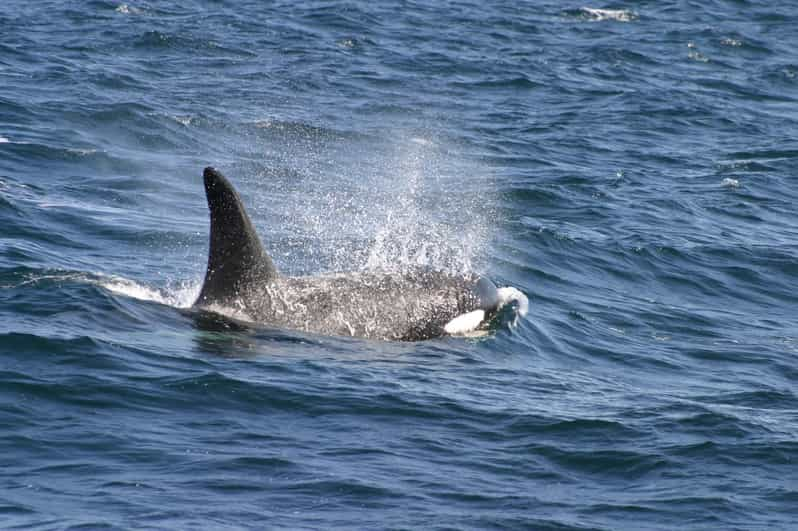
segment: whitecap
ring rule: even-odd
[[[740,184],[738,179],[728,178],[724,178],[721,182],[721,186],[729,188],[735,188],[739,187]]]
[[[705,63],[709,62],[709,58],[699,52],[692,52],[688,53],[688,58],[696,61]]]
[[[193,117],[189,115],[171,115],[170,118],[182,125],[187,127],[191,125],[193,121]]]
[[[694,42],[688,40],[687,46],[690,51],[688,53],[688,58],[694,60],[701,62],[709,62],[709,58],[699,52]]]
[[[139,14],[141,11],[138,9],[127,4],[121,4],[114,10],[117,12],[123,14]]]
[[[11,141],[8,138],[0,136],[0,143],[8,143]]]
[[[603,9],[597,8],[582,7],[581,11],[587,15],[591,19],[596,21],[611,20],[622,22],[629,22],[637,19],[638,15],[634,12],[629,10]]]

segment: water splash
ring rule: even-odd
[[[464,273],[475,269],[475,260],[488,240],[487,190],[478,190],[470,193],[466,190],[458,189],[459,181],[468,181],[476,176],[451,171],[454,163],[446,159],[446,151],[442,150],[433,142],[425,138],[413,137],[399,151],[389,164],[385,182],[393,184],[392,196],[378,214],[374,226],[375,232],[364,267],[367,270],[406,270],[414,267],[425,266],[455,273]]]
[[[339,138],[331,142],[324,135],[332,135],[305,127],[299,139],[286,138],[286,124],[279,128],[269,125],[271,129],[282,132],[282,149],[271,163],[282,170],[263,169],[260,176],[265,181],[257,193],[279,193],[283,198],[278,205],[272,196],[257,202],[268,206],[270,216],[280,218],[278,225],[285,235],[282,247],[273,250],[296,273],[363,271],[404,272],[421,266],[453,273],[476,271],[490,237],[491,213],[496,205],[490,172],[476,161],[467,158],[431,135],[408,134],[374,139]],[[281,190],[269,192],[268,188],[276,176],[283,181]],[[274,241],[265,243],[270,249]]]

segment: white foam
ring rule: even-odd
[[[11,141],[8,138],[0,136],[0,143],[8,143]]]
[[[604,9],[583,7],[581,9],[594,20],[598,21],[611,20],[623,22],[629,22],[634,20],[637,18],[637,14],[631,11],[627,10]]]
[[[731,178],[724,178],[721,182],[721,186],[731,188],[736,188],[740,186],[739,180]]]
[[[200,286],[198,282],[184,283],[179,283],[176,287],[168,289],[159,289],[150,287],[125,278],[112,276],[100,276],[96,283],[105,289],[113,293],[140,300],[151,301],[179,308],[188,308],[193,304],[199,293]]]
[[[182,125],[187,127],[191,125],[193,121],[193,117],[189,115],[172,115],[171,118]]]
[[[117,12],[123,14],[139,14],[140,10],[127,4],[121,4],[114,10]]]
[[[742,41],[738,39],[730,38],[725,38],[720,41],[722,45],[730,46],[734,47],[738,47],[742,46]]]
[[[522,317],[527,315],[529,303],[525,294],[519,290],[513,287],[503,287],[497,289],[499,299],[499,303],[498,307],[500,308],[509,303],[516,302],[518,306],[517,311],[517,315]]]
[[[688,53],[688,58],[694,60],[701,62],[709,62],[709,58],[699,52],[694,42],[688,40],[687,46],[690,51]]]

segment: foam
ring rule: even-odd
[[[182,125],[187,127],[193,124],[193,117],[189,115],[171,115],[170,118]]]
[[[156,302],[162,304],[178,308],[186,308],[191,307],[199,294],[200,286],[198,282],[180,283],[174,287],[165,289],[159,289],[150,287],[125,278],[113,276],[101,276],[95,281],[96,284],[113,293],[140,300]]]
[[[527,315],[529,304],[528,299],[525,294],[516,288],[512,287],[503,287],[497,289],[499,300],[498,308],[500,308],[507,304],[515,302],[518,305],[517,310],[517,315],[522,317]]]
[[[177,308],[183,309],[192,307],[198,296],[201,288],[200,282],[196,281],[188,282],[180,282],[173,286],[161,289],[148,286],[122,277],[101,275],[94,283],[115,294],[139,300],[153,302]],[[238,302],[230,306],[217,304],[210,305],[204,308],[211,312],[241,321],[256,322],[253,318],[244,311],[242,303]]]
[[[610,20],[622,22],[629,22],[637,19],[637,14],[631,11],[627,10],[604,9],[583,7],[580,9],[585,13],[590,16],[591,19],[598,21]]]
[[[137,8],[131,6],[127,4],[121,4],[114,10],[118,13],[123,14],[139,14],[141,11]]]

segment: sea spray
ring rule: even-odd
[[[437,137],[393,132],[368,141],[305,126],[301,135],[296,132],[298,125],[278,125],[270,121],[268,126],[283,132],[281,143],[288,146],[279,152],[268,151],[267,160],[255,174],[252,189],[255,216],[279,220],[279,227],[272,220],[262,232],[264,243],[288,274],[313,274],[322,272],[379,271],[405,272],[418,266],[454,273],[474,272],[480,269],[482,256],[490,240],[495,199],[491,172],[476,160],[467,158]]]

